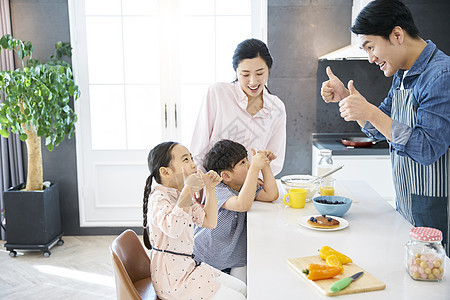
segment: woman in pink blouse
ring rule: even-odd
[[[198,171],[191,154],[184,146],[174,142],[163,142],[150,151],[148,158],[150,173],[144,190],[143,211],[144,243],[147,248],[152,250],[150,255],[151,263],[151,277],[156,292],[159,298],[172,300],[183,299],[212,299],[216,300],[229,299],[246,299],[246,286],[243,282],[204,263],[198,264],[193,260],[193,225],[209,228],[216,228],[218,211],[215,187],[221,180],[219,175],[213,171],[206,174]],[[203,207],[193,199],[193,194],[205,187],[206,202]],[[152,190],[153,177],[157,183]],[[149,221],[149,231],[147,231],[147,217]]]
[[[201,107],[193,134],[191,145],[191,150],[197,165],[202,166],[204,157],[211,147],[219,140],[228,139],[238,142],[245,146],[248,151],[252,148],[256,150],[271,150],[278,158],[271,163],[273,174],[277,175],[283,168],[286,144],[286,113],[284,103],[276,96],[270,93],[266,86],[273,61],[266,44],[256,39],[248,39],[238,45],[233,56],[233,67],[236,72],[236,81],[229,83],[215,83],[208,90]]]

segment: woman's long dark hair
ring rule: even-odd
[[[161,179],[159,171],[161,167],[168,167],[172,159],[172,149],[179,143],[173,142],[163,142],[154,147],[149,153],[148,158],[148,166],[150,173],[147,179],[144,191],[143,204],[143,238],[144,244],[148,249],[152,248],[149,237],[147,225],[148,199],[151,191],[152,181],[153,177],[157,183],[161,184]]]
[[[260,40],[252,38],[245,40],[238,45],[235,50],[232,61],[234,71],[236,71],[239,64],[242,60],[246,59],[250,59],[260,57],[265,61],[267,65],[269,70],[272,68],[273,60],[268,48],[265,43]]]

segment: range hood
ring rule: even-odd
[[[351,35],[351,44],[339,49],[319,57],[319,60],[367,60],[368,58],[366,52],[359,48],[357,36],[349,30],[349,34]],[[352,17],[351,24],[353,25],[355,20],[361,9],[365,7],[371,0],[353,0],[352,13]]]

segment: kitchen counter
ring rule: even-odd
[[[312,144],[319,149],[328,149],[332,150],[332,155],[389,155],[389,146],[386,141],[382,141],[368,147],[347,147],[341,143],[341,139],[345,137],[367,137],[362,133],[312,133]]]
[[[304,209],[293,209],[284,205],[282,199],[285,191],[278,180],[280,196],[274,203],[255,202],[248,214],[247,222],[248,246],[248,261],[247,270],[248,300],[278,299],[331,299],[322,294],[288,265],[287,258],[314,256],[323,245],[327,245],[349,256],[354,263],[386,284],[385,290],[338,296],[343,299],[447,299],[450,294],[450,259],[446,257],[446,274],[442,282],[424,282],[412,280],[405,270],[405,244],[409,239],[409,230],[413,227],[367,184],[363,181],[350,181],[338,180],[335,194],[350,197],[354,202],[349,211],[342,217],[350,223],[344,230],[324,232],[305,228],[297,224],[297,220],[303,216],[318,215],[312,203],[308,201]]]

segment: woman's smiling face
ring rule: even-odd
[[[243,59],[239,64],[236,70],[237,78],[243,91],[249,98],[253,98],[261,94],[268,80],[269,76],[269,71],[268,67],[266,63],[260,56],[250,59]]]

